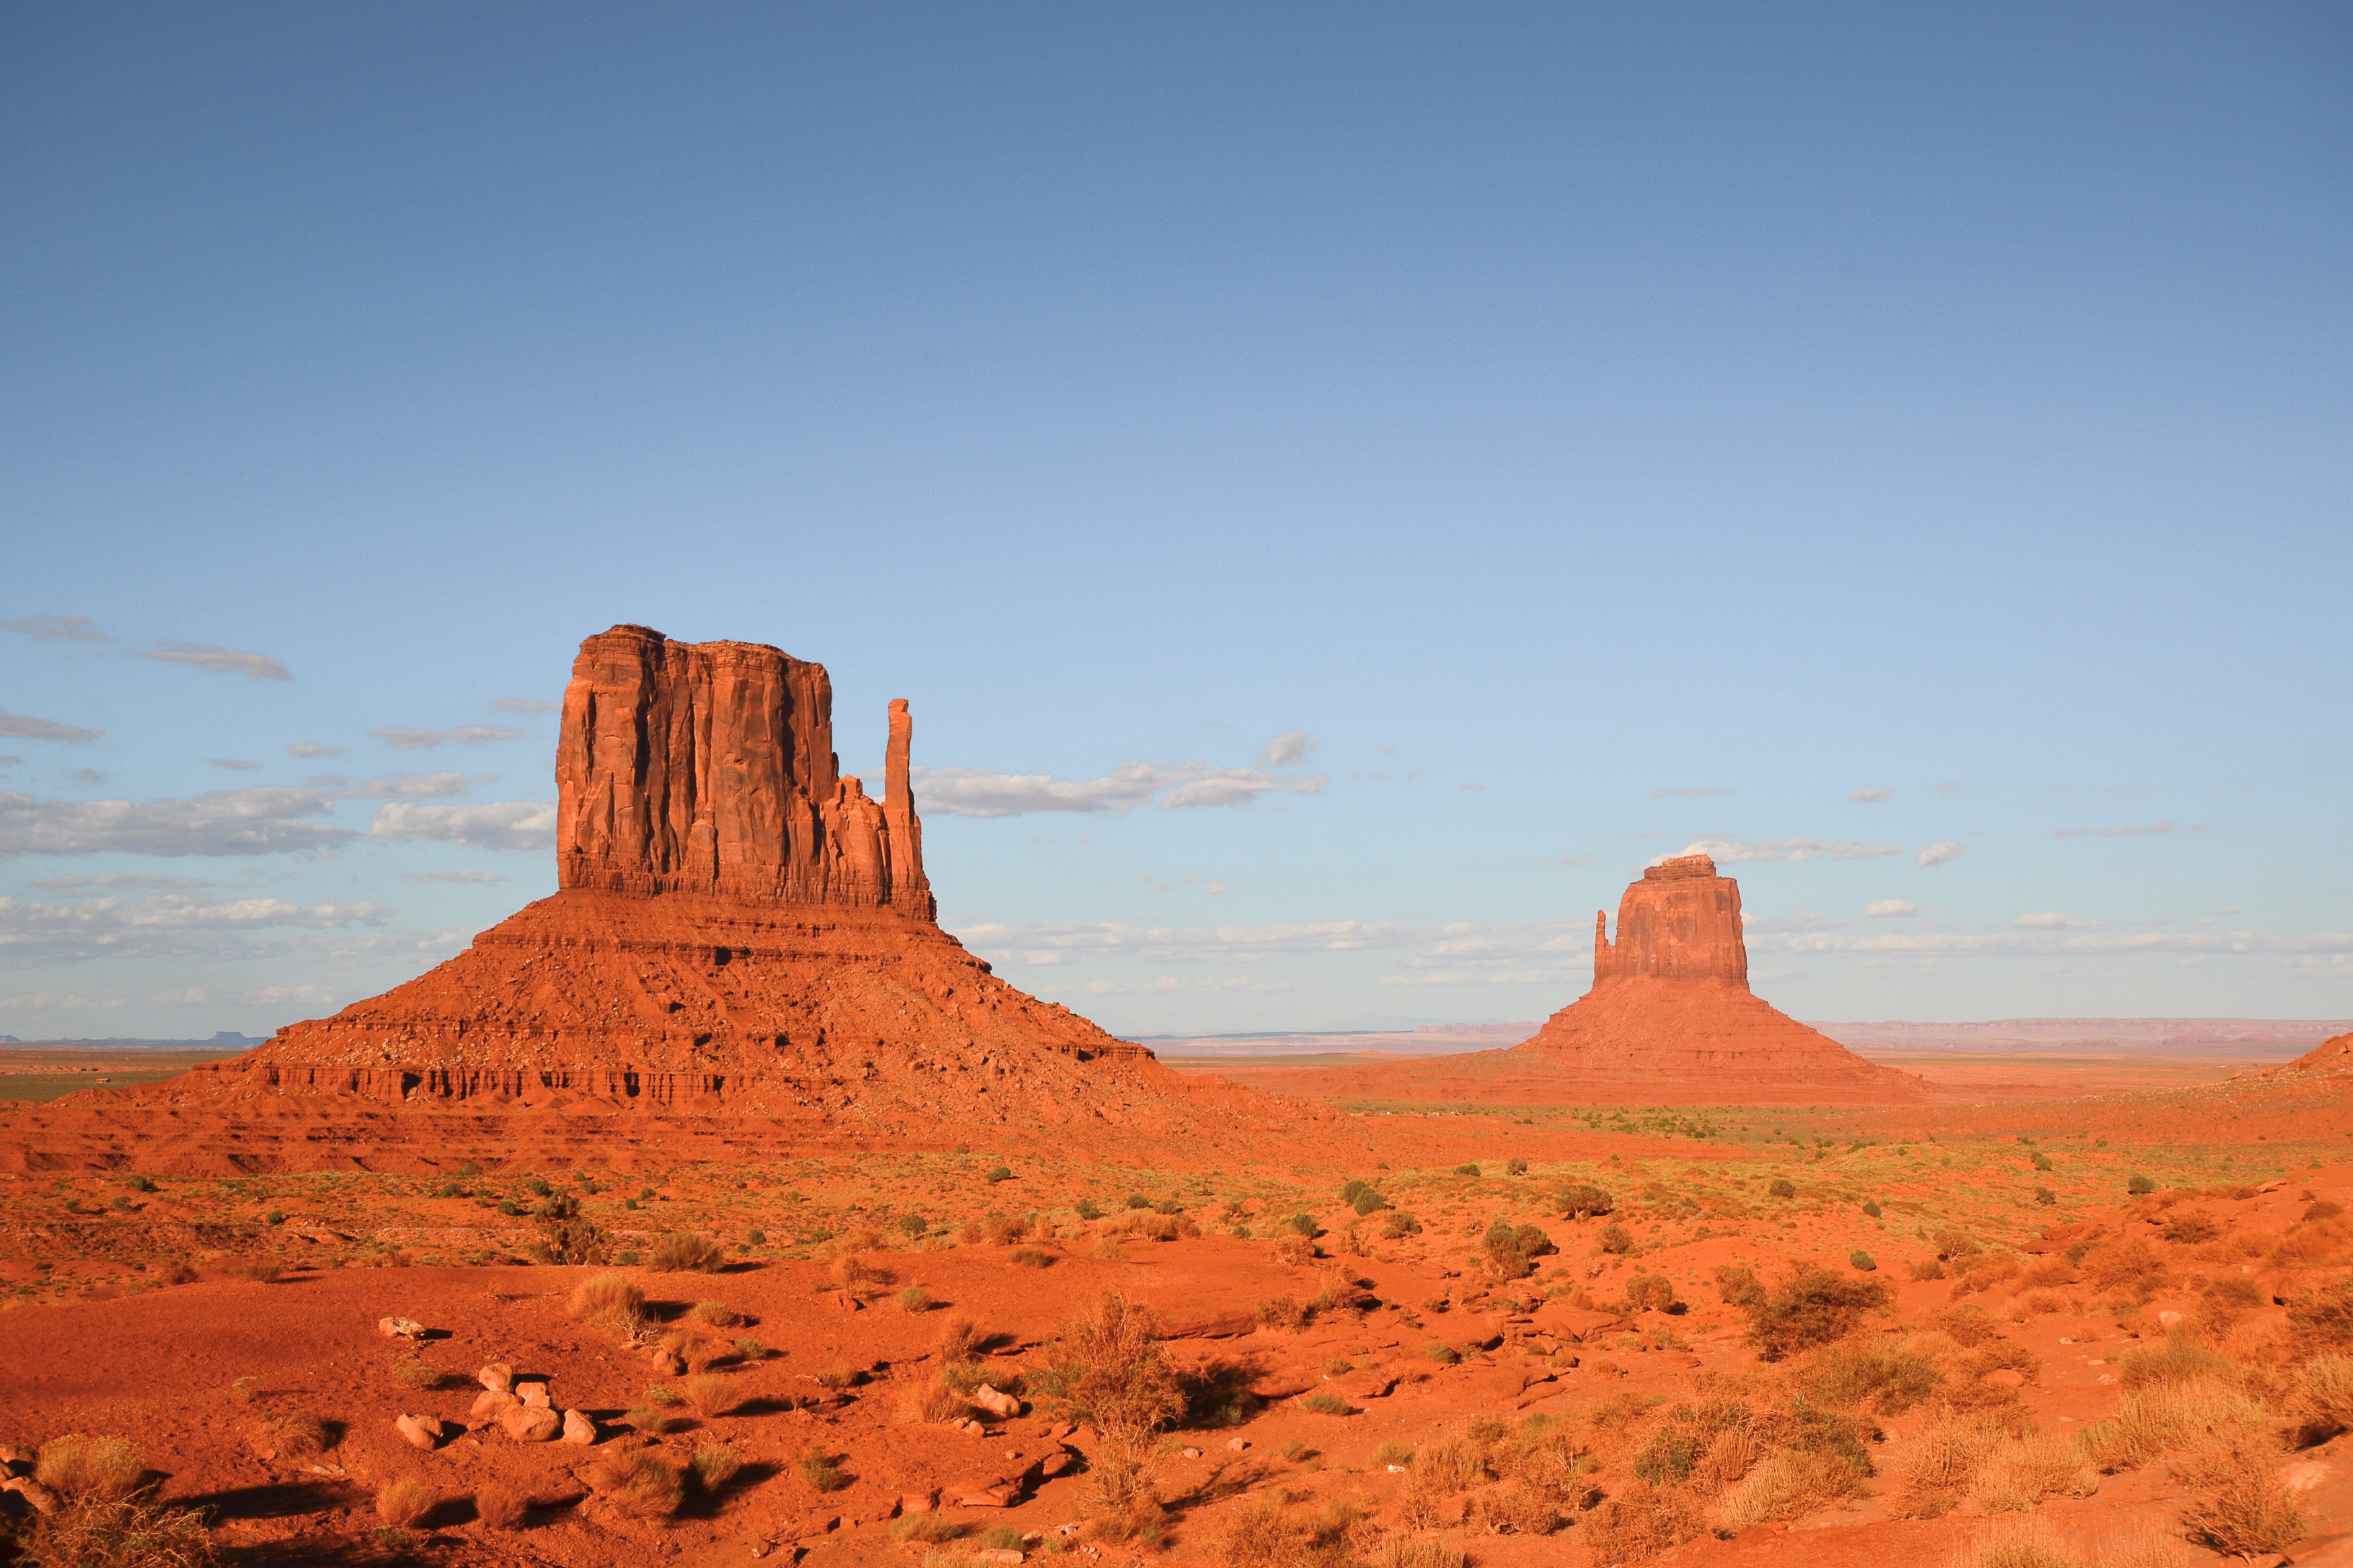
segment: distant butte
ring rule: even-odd
[[[1227,1136],[1247,1127],[1291,1132],[1335,1114],[1182,1077],[1069,1009],[1019,993],[937,925],[910,782],[912,720],[904,700],[891,703],[884,798],[841,773],[833,748],[830,681],[825,668],[759,644],[673,642],[645,626],[621,626],[583,642],[565,694],[557,760],[559,892],[525,907],[432,971],[327,1018],[291,1025],[257,1048],[156,1086],[75,1097],[78,1104],[19,1121],[87,1147],[132,1131],[202,1166],[232,1146],[237,1163],[300,1163],[388,1158],[381,1148],[465,1135],[389,1124],[367,1108],[470,1113],[476,1131],[512,1138],[512,1115],[722,1117],[759,1141],[926,1138],[1002,1126],[1155,1140]],[[0,1148],[0,1169],[42,1156]],[[267,1125],[225,1132],[218,1117]]]
[[[1671,858],[1650,868],[1621,896],[1616,942],[1609,940],[1606,914],[1596,913],[1593,986],[1512,1052],[1542,1058],[1598,1092],[1587,1098],[1644,1098],[1694,1104],[1689,1091],[1702,1089],[1719,1102],[1901,1102],[1927,1098],[1923,1079],[1860,1058],[1832,1039],[1781,1013],[1750,992],[1739,888],[1704,854]]]

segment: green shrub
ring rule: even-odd
[[[2145,1174],[2134,1173],[2127,1182],[2127,1192],[2135,1195],[2147,1194],[2155,1190],[2155,1183]]]
[[[1073,1205],[1073,1212],[1082,1220],[1092,1221],[1101,1218],[1103,1212],[1100,1205],[1090,1199],[1082,1198]]]
[[[1507,1279],[1522,1279],[1534,1272],[1534,1258],[1556,1253],[1558,1249],[1541,1228],[1533,1225],[1514,1226],[1500,1218],[1492,1224],[1482,1241],[1490,1261],[1499,1277]]]
[[[1345,1400],[1327,1391],[1319,1390],[1306,1394],[1297,1402],[1300,1408],[1320,1415],[1343,1416],[1354,1414],[1355,1410]]]
[[[1768,1194],[1777,1198],[1788,1199],[1796,1197],[1797,1190],[1793,1183],[1786,1178],[1776,1178],[1768,1184]]]
[[[1833,1342],[1854,1331],[1866,1314],[1886,1309],[1890,1298],[1885,1287],[1876,1282],[1842,1279],[1816,1265],[1801,1263],[1788,1278],[1767,1289],[1746,1267],[1729,1266],[1716,1269],[1716,1280],[1727,1302],[1743,1308],[1749,1317],[1748,1342],[1762,1361],[1778,1361],[1793,1352]]]
[[[1564,1187],[1556,1195],[1556,1203],[1565,1217],[1578,1220],[1609,1215],[1614,1211],[1614,1198],[1608,1190],[1588,1183],[1576,1183]]]
[[[1514,1158],[1506,1162],[1506,1172],[1508,1175],[1517,1176],[1525,1174],[1529,1167],[1526,1159]]]
[[[1422,1227],[1416,1216],[1404,1211],[1391,1210],[1384,1216],[1382,1233],[1384,1237],[1392,1239],[1421,1233]]]
[[[1881,1217],[1883,1213],[1881,1205],[1874,1200],[1866,1200],[1861,1206],[1861,1210],[1866,1216],[1875,1218]]]
[[[1457,1165],[1454,1173],[1461,1176],[1477,1177],[1481,1175],[1481,1167],[1475,1163],[1466,1163]]]
[[[1632,1251],[1634,1245],[1633,1237],[1622,1226],[1613,1221],[1603,1228],[1597,1239],[1601,1252],[1612,1255],[1624,1255]]]
[[[1874,1271],[1878,1267],[1871,1254],[1860,1247],[1852,1251],[1850,1255],[1850,1265],[1860,1271]]]
[[[827,1493],[841,1489],[851,1484],[851,1478],[842,1470],[835,1458],[813,1444],[797,1457],[797,1464],[804,1479],[818,1492]]]
[[[1124,1201],[1124,1206],[1130,1210],[1147,1210],[1153,1207],[1152,1200],[1139,1194],[1130,1193]]]
[[[1299,1235],[1312,1238],[1321,1234],[1320,1228],[1313,1217],[1304,1212],[1295,1214],[1283,1223],[1286,1227]]]
[[[755,1246],[765,1245],[768,1237],[763,1228],[753,1228],[746,1233],[746,1241],[750,1244]]]
[[[2055,1169],[2055,1163],[2045,1153],[2038,1150],[2031,1154],[2031,1163],[2034,1169],[2040,1172],[2048,1172]]]
[[[999,1164],[988,1170],[985,1179],[992,1184],[1011,1179],[1013,1174],[1008,1166]]]

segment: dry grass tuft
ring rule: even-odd
[[[1989,1514],[2025,1511],[2053,1496],[2088,1497],[2098,1489],[2099,1480],[2078,1443],[2037,1430],[2004,1443],[1994,1449],[1980,1470],[1968,1501],[1973,1511]]]
[[[1736,1531],[1756,1524],[1795,1518],[1845,1500],[1862,1491],[1866,1474],[1836,1455],[1785,1449],[1773,1454],[1723,1495],[1718,1507],[1725,1527]]]
[[[937,1511],[922,1511],[905,1515],[891,1526],[890,1534],[894,1541],[903,1542],[911,1542],[929,1545],[935,1545],[957,1539],[965,1533],[966,1525]]]
[[[432,1489],[411,1478],[396,1477],[385,1481],[377,1492],[375,1505],[377,1515],[386,1524],[395,1528],[405,1529],[416,1526],[438,1505],[438,1498]]]
[[[698,1446],[689,1461],[689,1469],[699,1489],[707,1493],[716,1494],[743,1468],[744,1459],[732,1447],[723,1443],[707,1442]]]
[[[90,1500],[71,1503],[34,1522],[29,1537],[19,1540],[19,1561],[33,1568],[212,1568],[218,1561],[200,1515],[184,1510],[118,1500]]]
[[[569,1300],[569,1314],[573,1320],[626,1340],[640,1331],[647,1321],[644,1292],[633,1279],[620,1273],[607,1272],[591,1277],[575,1288]]]
[[[720,1244],[708,1236],[698,1233],[675,1233],[661,1237],[652,1249],[648,1267],[659,1272],[718,1272],[724,1265],[724,1253]]]
[[[720,1329],[736,1327],[744,1321],[741,1314],[723,1303],[712,1301],[698,1302],[691,1310],[693,1317],[703,1323]]]
[[[1581,1529],[1594,1563],[1603,1568],[1614,1568],[1658,1554],[1701,1534],[1704,1527],[1697,1510],[1678,1489],[1662,1489],[1648,1481],[1635,1480],[1596,1508]]]
[[[2295,1389],[2298,1403],[2318,1427],[2341,1431],[2353,1427],[2353,1355],[2331,1352],[2314,1358],[2298,1370]]]
[[[961,1363],[972,1359],[989,1334],[970,1318],[961,1313],[950,1313],[940,1324],[933,1338],[933,1352],[943,1363]]]
[[[902,1420],[919,1423],[947,1424],[965,1420],[973,1414],[973,1408],[964,1395],[946,1385],[945,1382],[937,1378],[909,1386],[900,1396],[899,1410]]]
[[[145,1470],[141,1458],[127,1441],[118,1437],[73,1434],[55,1438],[40,1448],[34,1478],[42,1485],[75,1500],[121,1501],[138,1489]]]
[[[2216,1379],[2201,1378],[2181,1383],[2154,1382],[2126,1394],[2116,1417],[2098,1423],[2083,1435],[2087,1457],[2101,1468],[2110,1472],[2144,1466],[2162,1454],[2220,1436],[2230,1437],[2264,1430],[2270,1418],[2261,1405],[2240,1390]]]
[[[442,1374],[418,1356],[409,1355],[396,1363],[393,1369],[394,1381],[406,1388],[422,1391],[438,1388],[442,1380]]]
[[[688,1378],[682,1386],[687,1405],[701,1417],[707,1420],[729,1414],[742,1403],[742,1392],[735,1379],[722,1373],[706,1373]]]
[[[911,1285],[898,1293],[894,1299],[896,1305],[903,1311],[911,1315],[922,1314],[934,1304],[934,1299],[928,1290],[918,1285]]]
[[[613,1449],[601,1460],[593,1477],[599,1493],[617,1510],[631,1516],[644,1519],[665,1518],[674,1513],[683,1499],[682,1474],[649,1449]]]
[[[2278,1472],[2281,1455],[2267,1436],[2235,1441],[2219,1440],[2192,1454],[2184,1468],[2211,1490],[2184,1510],[2180,1519],[2188,1538],[2226,1553],[2245,1558],[2284,1551],[2306,1533],[2307,1521],[2295,1495],[2284,1485]]]
[[[518,1528],[529,1508],[529,1497],[522,1490],[503,1483],[494,1481],[486,1483],[476,1489],[473,1498],[474,1510],[480,1522],[492,1530],[508,1530]]]

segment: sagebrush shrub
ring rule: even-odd
[[[647,1266],[658,1272],[718,1272],[724,1265],[724,1248],[709,1236],[697,1233],[672,1233],[662,1237],[656,1243]]]

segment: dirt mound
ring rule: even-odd
[[[447,1137],[518,1136],[501,1113],[553,1110],[573,1117],[636,1111],[751,1117],[801,1137],[952,1137],[960,1127],[1103,1128],[1148,1121],[1150,1137],[1221,1138],[1334,1118],[1219,1084],[1188,1081],[1080,1016],[1013,989],[936,925],[908,776],[912,722],[903,700],[891,705],[887,799],[871,801],[832,753],[829,680],[823,668],[748,643],[681,644],[626,626],[584,642],[566,696],[558,755],[560,892],[526,908],[427,974],[327,1018],[293,1025],[254,1050],[164,1083],[13,1120],[0,1134],[0,1166],[109,1160],[117,1139],[176,1139],[187,1163],[337,1163],[363,1144],[396,1162]],[[354,1113],[370,1105],[444,1112],[434,1132]]]

